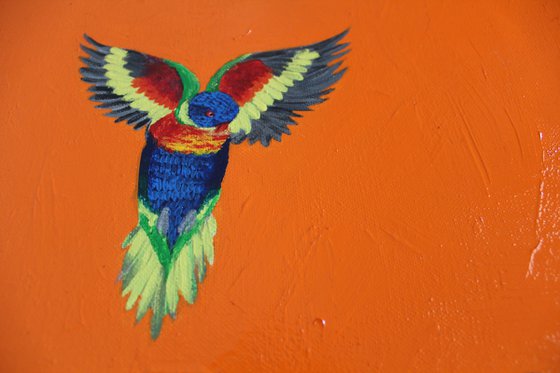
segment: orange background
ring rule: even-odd
[[[0,222],[0,371],[5,372],[203,372],[296,371],[560,372],[560,124],[560,3],[556,1],[212,1],[0,1],[0,103],[1,107]],[[127,313],[115,282],[124,253],[118,247],[136,221],[136,180],[143,135],[104,117],[93,106],[78,75],[81,34],[86,31],[103,43],[135,49],[182,62],[198,74],[203,85],[223,62],[243,53],[312,43],[351,26],[352,51],[346,62],[350,69],[328,101],[304,117],[291,136],[267,148],[244,145],[233,148],[217,211],[216,259],[193,307],[181,304],[177,321],[166,320],[160,339],[150,341],[147,318],[134,328],[134,313]]]

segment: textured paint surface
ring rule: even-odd
[[[0,2],[0,54],[2,122],[0,178],[0,255],[1,317],[0,370],[4,372],[64,372],[407,371],[481,371],[554,372],[560,370],[560,151],[560,3],[553,1],[345,1],[298,1],[280,1],[218,1],[202,6],[200,2]],[[216,219],[221,222],[215,241],[216,265],[210,269],[195,306],[178,305],[187,311],[154,344],[146,333],[147,319],[133,329],[134,315],[123,310],[125,304],[115,283],[124,253],[117,247],[137,220],[135,180],[143,137],[124,126],[108,124],[91,105],[76,72],[80,64],[76,57],[82,32],[189,64],[204,84],[225,60],[246,52],[317,41],[349,25],[353,52],[347,58],[350,69],[332,98],[293,129],[293,135],[266,148],[244,145],[232,149]]]

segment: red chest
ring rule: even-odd
[[[199,128],[188,125],[182,125],[176,120],[175,115],[171,113],[150,126],[149,130],[159,146],[169,151],[174,151],[189,154],[209,154],[219,151],[229,136],[228,125],[224,124],[213,128]]]

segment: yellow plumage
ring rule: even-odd
[[[157,216],[151,212],[141,203],[139,208],[140,220],[145,222],[147,226],[140,223],[123,242],[123,247],[129,247],[124,259],[121,275],[123,297],[128,295],[126,309],[130,310],[138,303],[136,320],[140,321],[150,308],[152,310],[151,327],[151,335],[154,339],[158,337],[162,326],[163,319],[167,314],[174,318],[177,311],[177,306],[181,295],[190,304],[194,303],[197,293],[198,283],[204,280],[206,269],[206,262],[211,265],[214,260],[214,252],[213,241],[217,227],[215,218],[211,215],[211,211],[220,195],[216,195],[204,205],[196,217],[194,227],[188,232],[183,234],[189,238],[182,244],[173,248],[173,254],[169,254],[168,246],[161,248],[151,235],[155,234]],[[168,250],[168,257],[162,254],[166,252],[160,250]]]

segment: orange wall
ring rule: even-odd
[[[0,101],[2,116],[0,143],[0,305],[0,371],[6,372],[215,372],[286,371],[560,372],[560,3],[556,1],[285,1],[14,1],[0,2]],[[233,149],[217,212],[216,260],[194,306],[182,305],[176,322],[166,321],[159,341],[149,339],[147,318],[133,328],[134,313],[127,313],[115,281],[124,254],[118,246],[136,221],[135,189],[142,134],[112,123],[93,107],[78,76],[80,35],[85,31],[105,43],[132,48],[186,63],[205,82],[223,62],[241,53],[312,43],[351,26],[352,51],[347,60],[350,70],[328,102],[304,117],[291,136],[267,149],[244,144]]]

